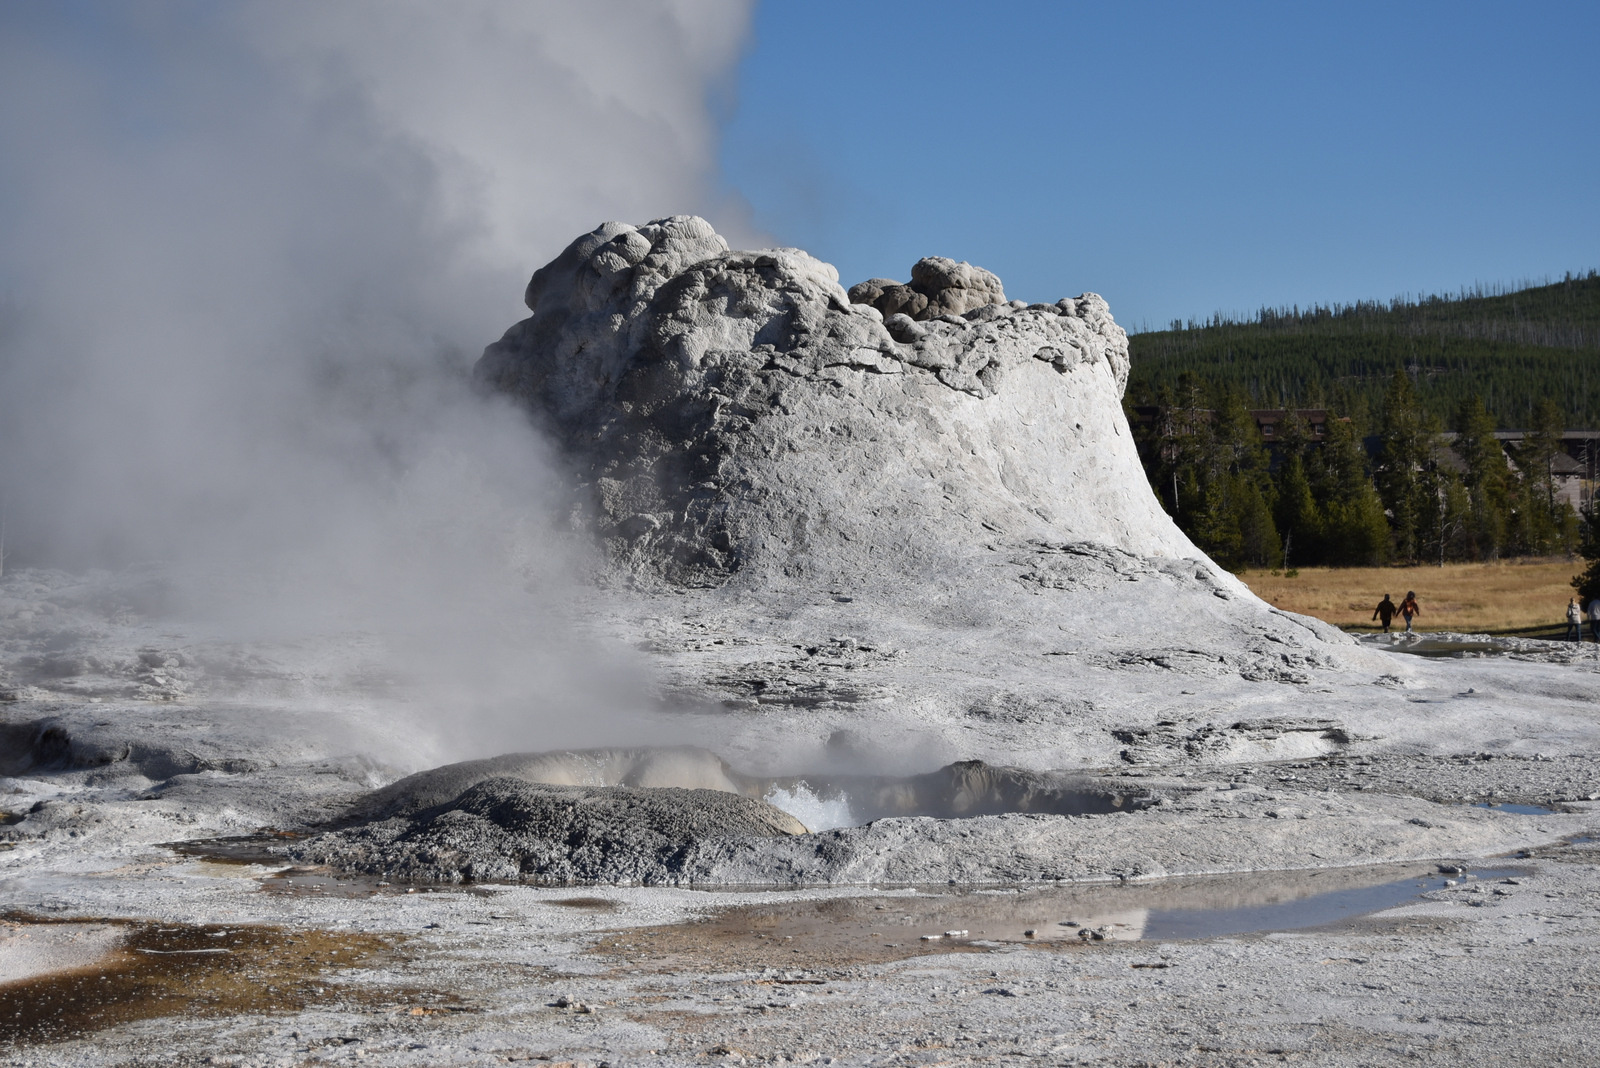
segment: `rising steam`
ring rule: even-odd
[[[376,633],[407,668],[425,673],[457,752],[592,740],[596,713],[629,699],[590,680],[615,676],[556,640],[570,631],[576,547],[559,535],[549,463],[520,412],[470,393],[466,374],[482,346],[524,313],[517,301],[529,273],[598,221],[699,211],[740,232],[714,191],[715,127],[708,102],[728,78],[748,30],[745,0],[704,0],[660,5],[382,2],[273,3],[145,3],[0,6],[0,453],[0,496],[11,566],[177,565],[189,607],[231,627],[310,635],[331,628]],[[581,713],[586,730],[559,728]]]

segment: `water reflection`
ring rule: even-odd
[[[696,940],[784,947],[785,951],[861,960],[888,959],[919,953],[981,948],[980,943],[1057,943],[1194,939],[1325,926],[1407,903],[1450,882],[1504,878],[1522,869],[1483,868],[1446,875],[1430,863],[1166,879],[1147,883],[807,900],[733,908],[710,920],[677,928]]]

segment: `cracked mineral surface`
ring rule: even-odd
[[[9,568],[0,580],[0,1006],[28,1005],[29,1026],[0,1014],[0,1060],[16,1064],[435,1064],[974,1063],[1238,1064],[1587,1063],[1597,1045],[1591,964],[1600,944],[1600,737],[1594,716],[1600,668],[1592,647],[1468,636],[1356,638],[1263,604],[1189,545],[1148,491],[1121,408],[1127,340],[1097,295],[1024,306],[988,271],[936,257],[845,291],[832,268],[795,249],[734,252],[700,219],[602,225],[532,277],[529,317],[486,351],[476,381],[524,407],[565,465],[567,535],[598,546],[563,625],[643,684],[637,715],[596,707],[592,724],[537,721],[544,694],[527,694],[528,713],[555,742],[517,754],[457,731],[449,690],[413,686],[422,663],[331,621],[271,642],[190,619],[161,566],[82,575]],[[1143,937],[1159,909],[1247,911],[1376,887],[1392,896],[1315,927],[1260,917],[1221,936]]]

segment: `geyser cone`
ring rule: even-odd
[[[488,348],[474,372],[482,385],[518,397],[558,444],[569,470],[573,521],[604,543],[607,577],[640,595],[616,614],[633,642],[656,654],[663,699],[712,714],[691,735],[749,771],[775,775],[828,757],[839,770],[919,772],[959,758],[1046,768],[1119,761],[1128,731],[1165,730],[1177,759],[1263,756],[1279,741],[1256,729],[1232,731],[1241,685],[1284,687],[1248,694],[1252,720],[1309,710],[1296,688],[1356,666],[1371,680],[1373,661],[1333,628],[1271,609],[1201,554],[1165,515],[1146,482],[1120,401],[1129,368],[1126,335],[1093,293],[1044,305],[1007,301],[998,278],[974,266],[930,257],[913,267],[909,285],[877,278],[846,293],[833,268],[796,249],[733,252],[703,219],[678,216],[639,227],[611,222],[577,240],[532,278],[525,297],[533,314]],[[842,737],[861,740],[848,754],[826,747]]]
[[[1146,557],[1199,557],[1149,494],[1119,401],[1129,368],[1126,335],[1095,294],[1038,306],[1006,301],[995,276],[944,260],[941,272],[913,271],[948,312],[919,323],[850,301],[833,268],[794,248],[734,253],[700,218],[674,217],[639,228],[611,222],[580,239],[533,277],[525,297],[534,314],[490,347],[476,369],[481,381],[524,398],[568,452],[576,468],[584,511],[620,565],[636,574],[689,585],[721,584],[736,574],[746,586],[793,580],[858,581],[884,569],[922,571],[959,563],[994,540],[1096,543]]]

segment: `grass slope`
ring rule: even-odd
[[[1439,566],[1363,568],[1302,568],[1294,579],[1264,571],[1247,571],[1239,575],[1255,594],[1276,607],[1314,617],[1350,630],[1379,630],[1370,617],[1385,592],[1398,604],[1408,590],[1416,591],[1421,610],[1416,629],[1480,633],[1510,633],[1559,638],[1565,629],[1564,613],[1573,591],[1569,580],[1582,570],[1582,562],[1560,557]],[[1404,629],[1397,620],[1393,629]]]

